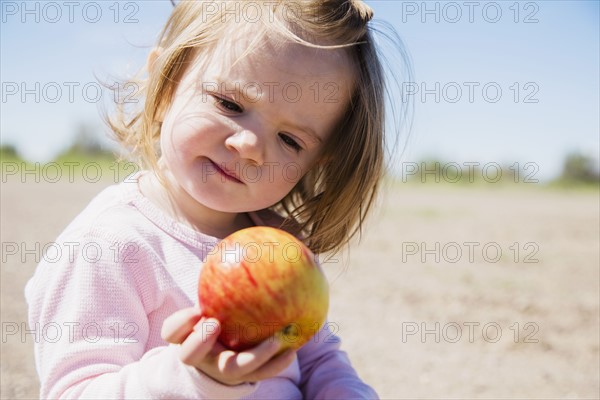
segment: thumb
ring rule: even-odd
[[[177,311],[164,320],[161,331],[161,337],[166,341],[170,343],[179,344],[185,340],[193,330],[194,327],[201,317],[201,311],[196,307],[191,307],[189,308],[185,308]]]

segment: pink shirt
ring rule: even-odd
[[[41,398],[191,398],[204,399],[233,398],[256,399],[330,399],[377,398],[377,394],[357,376],[346,354],[340,350],[340,340],[326,327],[298,351],[297,360],[278,376],[258,383],[226,387],[178,360],[178,346],[167,344],[159,335],[164,319],[177,310],[197,304],[197,280],[205,253],[219,240],[195,231],[173,220],[142,195],[137,184],[130,181],[109,187],[96,196],[83,212],[65,229],[45,256],[25,290],[29,311],[29,329],[35,332],[35,350],[36,366],[41,382]],[[268,213],[261,212],[250,215],[257,225],[269,225]]]

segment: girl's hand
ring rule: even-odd
[[[226,385],[236,385],[247,382],[255,382],[275,376],[295,360],[295,351],[287,351],[273,358],[280,348],[278,340],[266,340],[255,347],[238,353],[227,349],[217,341],[220,331],[220,324],[218,320],[201,316],[201,312],[196,308],[187,308],[175,312],[164,321],[161,334],[162,338],[168,342],[181,345],[180,358],[182,362],[195,367],[211,378]]]

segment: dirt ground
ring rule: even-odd
[[[569,192],[529,187],[458,187],[454,185],[392,185],[367,227],[362,242],[353,244],[345,255],[322,260],[331,281],[332,297],[330,323],[337,331],[359,374],[385,399],[507,398],[599,398],[599,321],[600,209],[598,191]],[[33,336],[13,332],[25,328],[26,312],[23,290],[41,254],[36,248],[54,240],[61,230],[101,188],[109,183],[21,183],[15,178],[1,185],[1,313],[2,325],[0,395],[1,399],[36,398],[39,392],[33,357]]]

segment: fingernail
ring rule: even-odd
[[[202,332],[203,327],[203,323],[207,320],[206,319],[205,317],[201,317],[199,321],[194,325],[193,330],[197,332]]]
[[[213,318],[204,318],[196,325],[198,328],[193,328],[198,332],[199,332],[203,335],[208,336],[213,335],[217,333],[219,328],[219,321]]]

